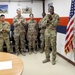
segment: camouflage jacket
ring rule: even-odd
[[[10,26],[9,22],[5,21],[6,22],[0,22],[0,37],[8,37],[9,35],[10,30]],[[3,31],[3,29],[4,29],[4,30]]]
[[[47,14],[41,21],[40,24],[41,28],[45,27],[46,29],[47,22],[49,19]]]
[[[31,33],[36,32],[37,32],[38,28],[37,22],[34,20],[28,20],[27,22],[28,28],[28,32],[33,32]]]
[[[44,33],[47,25],[49,24],[47,24],[48,18],[47,14],[46,16],[39,21],[39,28],[41,29],[40,32],[40,33]]]
[[[16,16],[16,17],[13,18],[14,31],[14,35],[17,36],[19,36],[21,33],[26,32],[25,28],[26,22],[25,18],[21,16],[21,17]]]
[[[45,34],[50,33],[56,35],[56,28],[58,24],[59,20],[59,16],[58,15],[54,13],[54,14],[50,16],[52,16],[52,20],[47,23],[48,27],[46,29]]]
[[[58,15],[54,13],[52,16],[51,26],[52,24],[51,29],[55,29],[56,31],[56,28],[59,22],[59,15]]]

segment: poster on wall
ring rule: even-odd
[[[8,13],[8,5],[0,5],[0,13]]]
[[[48,6],[48,13],[49,11],[49,7],[54,5],[52,4],[54,3],[49,3]]]
[[[27,6],[26,8],[22,8],[22,13],[24,14],[28,14],[32,13],[32,8]]]

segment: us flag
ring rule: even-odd
[[[71,6],[70,13],[69,20],[66,30],[66,37],[65,42],[66,40],[65,47],[65,52],[66,54],[72,51],[73,51],[74,47],[73,39],[74,37],[74,25],[75,13],[75,0],[72,0],[71,2]]]

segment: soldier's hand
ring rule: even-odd
[[[23,21],[20,22],[23,24]]]
[[[52,25],[51,25],[47,28],[51,29]]]
[[[46,28],[46,25],[43,25],[42,28]]]
[[[2,29],[2,31],[6,31],[6,29]]]
[[[22,21],[18,21],[18,24],[22,23],[20,22]]]
[[[24,20],[22,19],[21,18],[21,23],[24,24]]]
[[[22,20],[20,20],[22,19],[18,20],[18,24],[22,24],[21,23]]]

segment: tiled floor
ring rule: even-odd
[[[56,64],[57,65],[53,65],[52,66],[51,61],[47,63],[43,64],[42,62],[45,58],[45,54],[44,53],[42,54],[38,52],[37,54],[32,53],[32,55],[29,55],[27,52],[26,56],[19,55],[19,57],[23,60],[24,66],[24,70],[22,75],[75,75],[75,66],[74,66],[63,59],[57,55]]]

